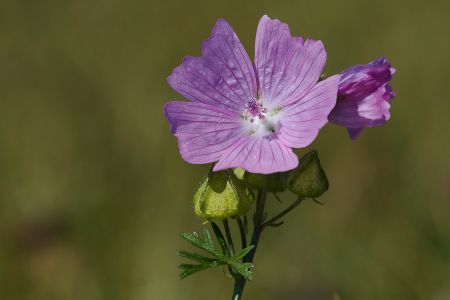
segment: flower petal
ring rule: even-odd
[[[276,139],[247,137],[243,137],[234,144],[234,145],[224,152],[218,163],[214,166],[214,171],[224,170],[224,169],[240,167],[252,173],[258,173],[267,174],[288,171],[298,166],[298,159],[291,149],[285,146]]]
[[[258,77],[260,97],[269,103],[280,104],[287,104],[303,97],[318,81],[326,61],[326,53],[321,41],[315,41],[308,39],[305,43],[302,37],[292,37],[289,30],[288,25],[283,23],[278,20],[271,20],[268,16],[263,16],[260,21],[258,26],[255,45],[255,64]]]
[[[197,164],[214,162],[220,158],[225,150],[236,142],[242,135],[241,124],[239,118],[221,108],[201,103],[172,101],[167,103],[164,107],[165,114],[171,126],[171,131],[178,139],[179,150],[184,160],[190,163]]]
[[[181,65],[175,69],[168,79],[169,84],[178,92],[190,100],[195,102],[199,102],[216,106],[241,113],[243,108],[248,101],[256,96],[256,79],[252,64],[243,46],[235,33],[231,27],[225,20],[219,19],[216,24],[209,38],[202,43],[202,57],[186,57]]]
[[[284,108],[280,118],[281,125],[277,133],[279,140],[287,147],[299,148],[308,146],[316,137],[319,131],[328,121],[327,117],[335,105],[340,75],[334,75],[316,84],[312,90],[300,100]]]
[[[359,100],[344,99],[337,104],[329,116],[330,121],[336,124],[349,128],[359,128],[377,126],[382,125],[388,121],[390,117],[390,105],[388,101],[392,99],[394,95],[390,86],[386,84],[377,89],[377,90],[366,97]]]
[[[386,58],[381,57],[365,65],[360,64],[352,66],[341,72],[341,79],[339,87],[339,95],[346,100],[355,100],[357,101],[366,97],[378,89],[387,82],[391,80],[395,70]]]
[[[390,117],[390,100],[395,97],[395,93],[387,82],[391,80],[395,70],[389,62],[383,56],[365,65],[354,65],[341,72],[341,78],[339,86],[337,103],[329,117],[330,122],[343,126],[347,128],[351,138],[355,139],[365,127],[369,127],[383,125]]]

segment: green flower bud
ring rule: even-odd
[[[267,177],[267,192],[284,192],[287,188],[287,173],[275,173],[266,175],[247,172],[245,172],[240,178],[244,178],[250,185],[258,189],[262,189],[264,182],[265,177]],[[239,176],[241,172],[236,170],[243,170],[241,169],[235,169],[235,173]]]
[[[210,171],[207,177],[197,191],[194,197],[194,207],[195,213],[198,217],[206,219],[223,219],[234,216],[246,214],[250,209],[254,198],[244,181],[240,179],[232,171],[224,171],[214,172]]]
[[[304,155],[300,160],[299,165],[297,168],[289,172],[289,190],[294,193],[302,197],[316,198],[320,196],[329,189],[329,183],[324,170],[321,165],[318,154],[316,150],[312,150]]]

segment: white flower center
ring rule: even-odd
[[[282,109],[280,107],[270,108],[264,104],[261,99],[253,99],[247,102],[246,107],[241,117],[242,117],[246,131],[251,135],[255,134],[263,137],[268,136],[273,136],[279,126],[279,113]]]

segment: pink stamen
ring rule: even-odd
[[[267,108],[264,108],[261,103],[257,102],[255,99],[251,99],[253,100],[247,102],[246,107],[247,110],[250,115],[254,117],[258,116],[260,119],[264,118],[264,116],[263,114],[267,112]]]

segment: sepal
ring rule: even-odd
[[[216,219],[224,219],[235,216],[246,214],[254,201],[254,197],[244,180],[240,179],[230,170],[216,172],[210,171],[209,173],[194,196],[194,206],[195,214],[199,217],[207,220]]]
[[[261,190],[265,181],[265,177],[267,177],[267,191],[274,193],[281,193],[287,189],[287,172],[281,172],[269,174],[265,175],[265,174],[250,173],[240,168],[234,169],[234,172],[238,178],[244,179],[251,186],[257,189]]]
[[[316,150],[312,150],[304,155],[300,160],[299,165],[297,168],[289,172],[289,183],[288,181],[289,190],[299,196],[309,198],[315,198],[320,196],[328,190],[329,184],[327,177],[323,168]]]

